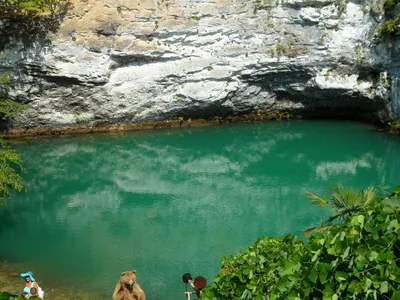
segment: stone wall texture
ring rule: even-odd
[[[73,8],[64,19],[58,32],[29,47],[13,43],[0,53],[0,71],[12,70],[15,78],[10,95],[16,100],[29,104],[29,108],[12,122],[11,128],[49,128],[77,125],[95,125],[184,118],[209,117],[256,112],[294,112],[322,116],[341,116],[386,121],[399,111],[398,64],[396,60],[398,45],[382,41],[376,36],[376,27],[383,19],[382,8],[373,2],[355,1],[307,0],[261,1],[245,0],[75,0]]]

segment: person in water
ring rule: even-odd
[[[25,272],[27,273],[22,273],[21,276],[22,279],[25,280],[25,287],[23,291],[25,293],[29,295],[27,296],[32,296],[31,292],[31,288],[35,288],[37,294],[39,287],[33,276],[33,273],[31,272]]]

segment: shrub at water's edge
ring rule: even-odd
[[[346,223],[334,226],[324,234],[318,233],[305,242],[299,238],[290,235],[280,238],[265,237],[258,240],[245,251],[222,261],[223,266],[212,283],[204,292],[202,299],[338,299],[400,299],[400,226],[399,222],[400,210],[400,189],[396,188],[392,195],[376,202],[370,209],[359,215],[350,217]]]

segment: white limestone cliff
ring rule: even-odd
[[[382,16],[380,8],[362,1],[300,0],[274,1],[222,0],[89,0],[74,2],[74,7],[64,20],[57,34],[28,48],[20,44],[10,46],[0,53],[0,70],[13,70],[15,79],[11,95],[16,100],[30,105],[12,124],[13,128],[61,127],[77,124],[92,125],[194,117],[212,117],[236,113],[292,111],[311,115],[360,117],[383,121],[392,116],[394,104],[390,101],[398,96],[389,87],[395,84],[390,75],[393,51],[376,36],[375,29]]]

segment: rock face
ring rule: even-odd
[[[76,124],[93,125],[168,119],[180,117],[209,117],[248,112],[296,112],[321,116],[338,115],[384,121],[394,112],[399,113],[398,105],[400,93],[390,87],[399,83],[391,78],[393,53],[397,46],[390,48],[376,37],[375,29],[382,17],[381,8],[372,2],[319,0],[287,0],[283,1],[259,0],[88,0],[74,2],[74,7],[64,20],[58,33],[28,48],[14,44],[1,52],[0,71],[13,70],[15,79],[11,95],[15,100],[30,104],[30,108],[12,122],[12,128],[62,127]]]

